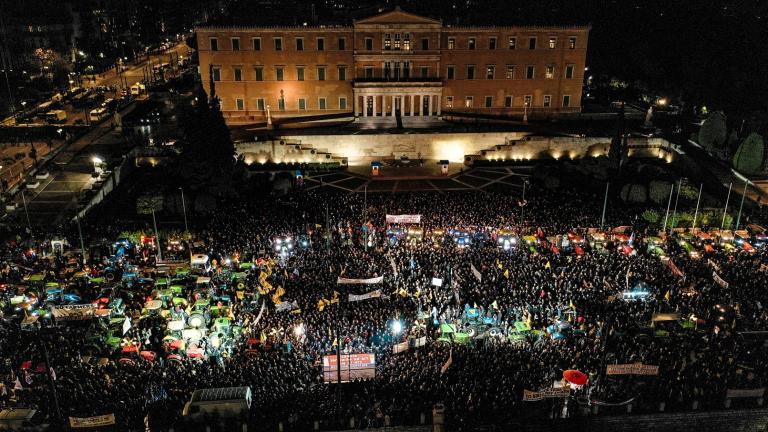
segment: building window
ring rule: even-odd
[[[456,39],[452,37],[450,38],[448,38],[448,49],[450,50],[454,50],[455,48]]]
[[[317,77],[319,81],[324,81],[326,78],[326,71],[325,67],[318,67],[317,70]]]
[[[446,108],[453,108],[453,96],[447,96],[446,99]]]
[[[512,50],[516,49],[516,37],[509,37],[508,42],[508,48]]]
[[[428,78],[429,76],[429,71],[428,73],[429,68],[427,67],[421,67],[420,70],[420,77],[423,78]]]
[[[342,110],[346,110],[347,108],[347,99],[344,97],[340,97],[339,100],[339,109]]]
[[[549,49],[555,49],[557,45],[557,41],[556,37],[550,37],[548,42],[549,44]]]
[[[473,65],[468,65],[467,68],[467,73],[466,77],[468,80],[472,80],[475,79],[475,66]]]
[[[221,81],[221,71],[219,67],[214,67],[212,70],[213,76],[213,80],[216,81]]]
[[[396,33],[395,35],[394,44],[394,49],[396,50],[400,50],[401,48],[401,37],[400,33]]]
[[[368,51],[372,51],[373,49],[373,39],[371,38],[365,38],[365,49]]]
[[[505,98],[504,106],[507,108],[511,108],[513,104],[513,96],[509,95],[508,94]]]
[[[306,104],[306,99],[304,98],[299,98],[298,101],[298,109],[301,110],[305,110],[307,109]]]
[[[554,77],[554,65],[550,65],[546,66],[545,74],[545,78],[548,79],[553,79]]]
[[[210,50],[213,51],[218,51],[218,39],[214,37],[213,37],[211,38],[210,39]]]
[[[256,67],[254,68],[255,76],[255,80],[258,81],[262,81],[264,80],[263,67]]]
[[[304,49],[304,39],[302,38],[296,38],[296,50],[299,51],[303,51]]]
[[[244,100],[240,98],[237,98],[236,101],[236,109],[239,111],[243,111],[245,108]]]
[[[284,68],[282,67],[277,67],[276,70],[276,80],[279,81],[283,81],[284,79]]]
[[[570,95],[564,95],[563,98],[562,106],[565,107],[570,107],[570,99],[571,99]]]
[[[507,65],[506,72],[506,79],[514,79],[515,77],[515,66],[511,65]]]
[[[341,81],[346,81],[346,67],[340,66],[342,67],[338,67],[338,79]]]
[[[455,67],[453,66],[447,66],[447,79],[451,80],[455,79]]]
[[[364,70],[365,72],[365,77],[366,79],[370,79],[374,78],[374,68],[371,66],[366,66]]]
[[[257,101],[257,109],[263,111],[265,110],[265,102],[263,98],[257,98],[256,103]]]
[[[476,40],[474,37],[470,37],[468,40],[468,49],[470,50],[474,50],[476,47]]]
[[[231,44],[233,52],[234,51],[239,51],[240,49],[240,39],[239,37],[235,37],[231,39]]]
[[[317,50],[320,51],[324,51],[325,49],[325,39],[323,38],[317,38]]]
[[[567,65],[566,67],[565,74],[565,78],[568,79],[573,79],[574,73],[574,66],[572,65]]]
[[[569,36],[569,49],[575,49],[576,47],[576,43],[577,39],[575,36],[571,36],[570,38]]]
[[[281,96],[278,100],[278,107],[279,111],[285,111],[286,109],[285,98]]]
[[[242,71],[240,67],[234,67],[233,70],[234,81],[242,81]]]
[[[318,100],[318,106],[319,110],[326,110],[327,108],[326,98],[324,97],[320,97]]]
[[[410,51],[411,50],[410,39],[407,39],[407,38],[403,40],[403,50],[408,51]]]
[[[421,49],[427,51],[425,50],[429,50],[429,39],[427,38],[423,38],[421,41]]]
[[[338,41],[338,50],[343,51],[346,49],[346,39],[344,38],[339,38]]]
[[[551,105],[551,96],[549,95],[545,95],[543,99],[543,106],[546,107],[550,107]]]
[[[494,50],[497,48],[497,38],[495,37],[491,37],[489,40],[489,49]]]
[[[495,79],[495,65],[488,65],[486,69],[486,79],[492,80]]]
[[[466,96],[465,101],[465,107],[468,108],[472,108],[473,104],[473,97],[471,96]]]
[[[531,107],[532,105],[532,95],[526,95],[524,98],[524,105],[528,107]]]
[[[391,34],[387,33],[384,36],[384,45],[383,45],[385,50],[390,50],[391,48],[392,41],[391,40]]]
[[[274,38],[274,47],[275,51],[282,51],[283,48],[282,43],[282,38],[278,37],[276,38]]]
[[[491,96],[486,96],[485,99],[485,107],[488,108],[492,108],[493,104],[493,97]]]
[[[535,37],[530,37],[529,40],[529,49],[532,50],[536,49],[537,38]]]
[[[297,67],[297,80],[300,81],[304,81],[305,79],[305,68],[303,67]]]
[[[257,37],[252,39],[253,49],[255,51],[261,51],[261,38]]]
[[[527,66],[526,71],[526,79],[534,79],[535,73],[535,67],[533,66]]]

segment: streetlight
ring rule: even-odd
[[[523,123],[527,124],[528,122],[527,110],[530,102],[526,101],[524,103],[524,110]]]
[[[402,322],[399,320],[394,320],[392,324],[392,334],[396,336],[400,334],[402,332],[403,328]]]

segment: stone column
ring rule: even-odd
[[[429,97],[428,110],[429,108],[428,116],[432,116],[432,115],[434,111],[433,106],[433,102],[434,96],[430,94]]]
[[[442,97],[441,95],[437,95],[436,97],[437,103],[437,116],[440,116],[441,114]]]
[[[372,96],[372,116],[375,117],[377,116],[377,95],[375,94],[373,95]]]
[[[393,94],[392,96],[391,94],[391,115],[394,119],[395,115],[395,108],[396,104],[395,104],[397,96]]]
[[[367,111],[367,100],[368,96],[367,94],[363,94],[362,99],[363,97],[362,109],[363,107],[363,117],[367,117],[368,116]]]
[[[414,105],[415,97],[414,95],[410,95],[410,107],[409,116],[414,116]]]
[[[422,115],[422,108],[423,104],[422,97],[419,93],[419,95],[415,95],[416,100],[417,104],[417,115],[420,116]]]

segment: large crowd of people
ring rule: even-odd
[[[5,292],[0,334],[1,407],[36,407],[51,419],[116,414],[116,428],[141,428],[146,420],[156,430],[174,426],[193,431],[196,426],[180,415],[195,388],[250,386],[253,398],[248,421],[264,430],[312,430],[316,421],[321,428],[363,427],[430,423],[434,405],[442,404],[450,430],[470,430],[477,425],[506,424],[521,419],[567,418],[596,413],[657,410],[723,409],[728,389],[759,389],[765,385],[767,352],[759,331],[767,330],[768,249],[708,248],[695,257],[679,246],[676,236],[663,237],[664,260],[647,250],[646,243],[657,232],[638,217],[641,210],[611,204],[603,232],[621,226],[632,247],[623,249],[618,240],[590,246],[588,236],[601,226],[601,198],[571,190],[557,194],[533,188],[522,215],[521,202],[508,194],[467,192],[447,193],[355,194],[303,191],[259,202],[224,202],[210,219],[195,226],[187,246],[211,257],[214,280],[233,262],[258,262],[247,274],[241,299],[227,283],[210,289],[232,294],[231,320],[243,330],[224,354],[170,361],[164,355],[167,320],[157,316],[141,317],[146,301],[156,291],[151,280],[119,288],[132,324],[125,337],[141,341],[144,349],[160,354],[154,361],[121,361],[119,356],[101,362],[86,348],[96,321],[52,323],[31,334],[20,327],[21,316],[8,302],[32,272],[61,283],[73,255],[40,256],[47,247],[43,236],[10,238],[3,244],[5,260],[0,272]],[[323,382],[322,357],[342,352],[375,354],[375,378],[336,385]],[[422,238],[392,238],[386,214],[421,214]],[[85,221],[82,228],[89,242],[113,242],[127,227],[119,222]],[[657,376],[606,375],[606,365],[631,363],[659,366]],[[445,334],[445,324],[457,324],[456,332],[469,331],[469,310],[483,323],[475,328],[496,330],[464,340]],[[570,385],[571,397],[523,401],[524,390],[536,391]],[[586,386],[562,381],[565,370],[578,370],[590,377]],[[338,278],[382,279],[381,283],[338,285]],[[471,244],[456,245],[451,229],[471,233]],[[515,245],[504,249],[497,240],[501,231],[514,233]],[[134,257],[145,269],[154,266],[154,253]],[[379,289],[382,295],[351,302],[347,295],[360,295]],[[277,238],[295,241],[291,250],[275,248]],[[565,247],[552,237],[571,233],[573,243]],[[85,302],[99,297],[85,288],[76,292]],[[107,252],[104,263],[88,263],[94,276],[108,264]],[[646,292],[634,301],[624,297],[637,286]],[[672,314],[675,320],[651,322],[657,314]],[[395,352],[394,345],[410,342],[408,350]],[[73,227],[68,243],[80,244]],[[525,331],[514,332],[518,324],[525,323]],[[193,303],[195,292],[184,293]],[[413,342],[426,336],[423,346]]]

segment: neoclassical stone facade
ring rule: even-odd
[[[354,22],[353,26],[285,27],[199,27],[197,32],[201,77],[209,94],[212,80],[228,123],[265,123],[268,116],[278,122],[319,120],[336,115],[353,116],[363,121],[418,117],[438,117],[444,112],[474,114],[556,116],[580,111],[581,96],[589,27],[446,27],[439,21],[396,10]]]

